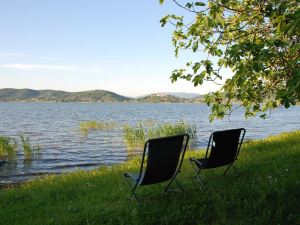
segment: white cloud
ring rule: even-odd
[[[25,70],[40,69],[61,70],[64,71],[76,71],[77,69],[77,67],[73,66],[66,66],[56,65],[38,64],[0,64],[0,68],[5,68],[21,70]]]
[[[9,59],[8,60],[14,59],[18,59],[22,58],[22,59],[30,57],[30,55],[25,53],[13,52],[0,52],[0,59],[7,59],[5,60]]]

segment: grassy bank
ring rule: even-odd
[[[126,163],[111,167],[105,167],[89,172],[79,171],[74,173],[57,176],[50,176],[10,189],[0,190],[0,224],[68,224],[72,225],[95,224],[186,224],[300,224],[300,131],[299,131],[244,144],[236,165],[241,173],[241,177],[227,176],[221,176],[223,169],[218,169],[211,171],[205,171],[206,188],[201,189],[191,180],[192,170],[187,160],[183,165],[182,172],[178,178],[185,188],[185,192],[162,195],[163,185],[144,186],[137,190],[137,194],[142,200],[140,205],[128,199],[128,190],[122,176],[123,171],[137,171],[140,164],[139,158]],[[200,154],[189,150],[186,157]]]

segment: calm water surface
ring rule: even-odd
[[[263,120],[258,118],[244,119],[242,110],[235,112],[230,118],[210,123],[208,119],[209,111],[206,105],[200,104],[155,104],[91,103],[87,104],[83,103],[0,103],[0,135],[15,137],[21,134],[29,136],[33,144],[41,144],[43,149],[41,157],[25,164],[21,154],[17,162],[10,163],[0,168],[0,183],[18,182],[30,179],[38,174],[49,173],[59,173],[73,170],[77,168],[88,169],[94,168],[100,165],[109,165],[119,163],[127,160],[129,156],[122,137],[122,124],[134,125],[140,122],[150,121],[163,122],[176,122],[182,120],[197,126],[197,140],[194,147],[199,148],[206,146],[209,136],[212,131],[243,127],[247,129],[246,139],[259,139],[282,132],[300,129],[300,105],[287,110],[282,108],[273,111],[270,118]],[[116,121],[119,126],[113,130],[93,132],[85,136],[80,133],[79,123],[87,120],[108,121]]]

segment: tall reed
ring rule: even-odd
[[[90,121],[88,121],[82,122],[80,124],[80,129],[81,133],[86,135],[87,134],[92,131],[103,130],[107,130],[115,128],[117,125],[116,121],[100,121],[98,122],[94,120]]]
[[[171,123],[164,123],[153,126],[147,127],[140,123],[135,127],[134,126],[126,125],[124,127],[124,140],[129,150],[142,149],[146,140],[151,138],[155,138],[175,135],[188,133],[190,137],[189,148],[196,139],[196,126],[194,125],[189,124],[183,121],[180,121],[173,124]]]
[[[138,148],[142,148],[145,142],[146,136],[147,136],[147,132],[146,130],[140,122],[137,127],[132,127],[129,125],[128,124],[124,126],[124,140],[129,150],[137,149]]]
[[[5,159],[14,160],[16,158],[17,152],[17,143],[15,139],[13,138],[8,137],[0,136],[0,159]]]
[[[30,161],[35,157],[39,156],[41,153],[42,148],[41,147],[40,145],[32,145],[31,141],[30,141],[29,137],[25,137],[24,135],[20,135],[21,145],[21,146],[23,150],[24,156],[24,160],[26,161]]]

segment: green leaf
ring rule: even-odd
[[[293,54],[300,50],[300,43],[297,43],[291,46],[291,53]]]
[[[179,49],[177,46],[175,49],[175,57],[177,58],[178,57],[178,53]]]
[[[193,7],[193,4],[191,3],[186,3],[186,5],[185,6],[189,9]]]
[[[205,3],[201,2],[195,2],[195,6],[205,6]]]
[[[195,74],[196,74],[199,69],[201,65],[201,64],[197,62],[197,63],[194,64],[193,68],[192,68]]]
[[[161,17],[160,24],[161,22],[161,27],[164,27],[169,20],[170,16],[171,15],[168,15],[166,16],[162,18]]]
[[[194,42],[192,48],[193,52],[196,52],[198,49],[198,42],[196,42],[198,41]]]

